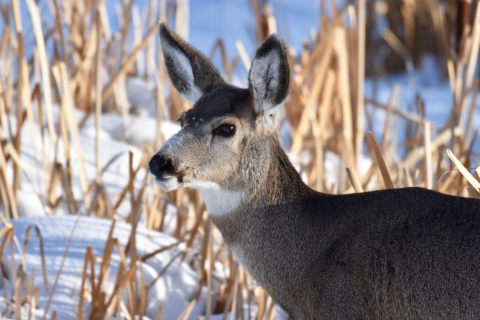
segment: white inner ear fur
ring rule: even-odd
[[[185,100],[189,101],[193,104],[204,94],[199,88],[195,86],[194,82],[194,78],[193,71],[190,61],[186,55],[182,51],[175,47],[173,47],[166,41],[162,41],[162,47],[164,54],[171,58],[176,62],[171,66],[175,68],[175,72],[178,76],[183,78],[188,84],[189,88],[187,92],[179,92]]]
[[[272,50],[267,54],[260,58],[255,58],[252,63],[249,79],[251,85],[253,89],[253,95],[255,111],[259,114],[262,110],[266,110],[275,107],[272,100],[273,100],[280,84],[279,77],[280,79],[280,67],[281,61],[279,54],[276,50]]]
[[[219,185],[213,182],[197,182],[195,183],[186,183],[185,186],[190,188],[197,189],[201,192],[207,208],[208,214],[215,216],[227,215],[237,209],[245,197],[245,191],[239,191],[225,190]]]
[[[269,136],[276,132],[280,125],[280,123],[284,116],[285,111],[284,104],[282,103],[274,107],[266,110],[261,113],[257,119],[257,123],[259,131],[262,134]]]

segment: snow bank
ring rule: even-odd
[[[101,257],[112,221],[95,218],[80,217],[75,228],[74,227],[77,217],[73,216],[63,217],[30,217],[12,221],[19,243],[23,245],[26,229],[31,225],[38,226],[42,235],[46,261],[49,290],[51,289],[63,258],[69,238],[73,232],[73,239],[48,312],[48,316],[56,309],[58,319],[66,320],[75,319],[79,301],[79,291],[86,250],[88,246],[92,247],[95,257]],[[198,284],[197,275],[186,263],[180,263],[177,258],[150,290],[146,315],[147,319],[153,318],[159,307],[163,307],[164,319],[175,319],[194,297]],[[46,291],[41,274],[42,267],[39,248],[36,236],[31,234],[26,259],[25,271],[30,275],[35,271],[34,285],[40,287],[40,308],[37,312],[37,319],[43,315],[50,291]],[[141,256],[177,242],[174,238],[158,232],[148,231],[140,225],[137,229],[137,255]],[[179,251],[182,247],[172,249],[156,255],[143,264],[146,286],[151,283]],[[117,222],[114,231],[113,237],[118,238],[124,248],[127,244],[130,233],[130,225],[122,222]],[[111,291],[114,285],[115,278],[121,259],[115,248],[111,258],[109,278],[106,287]],[[191,318],[196,318],[204,311],[199,303]],[[15,253],[16,269],[22,258],[17,248]],[[4,255],[7,267],[10,267],[10,253],[7,249]],[[85,310],[89,310],[90,304],[85,302]],[[2,312],[6,306],[0,303]],[[5,296],[2,287],[0,296]],[[97,271],[100,264],[96,263]]]

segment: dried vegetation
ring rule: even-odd
[[[39,289],[32,285],[31,278],[10,256],[15,237],[10,220],[18,217],[17,192],[21,188],[22,162],[20,147],[30,137],[22,136],[22,127],[37,124],[42,128],[42,141],[49,141],[53,145],[64,144],[66,162],[59,162],[44,143],[36,146],[44,188],[39,195],[52,215],[61,203],[66,204],[71,214],[87,214],[108,219],[125,220],[133,225],[128,247],[122,248],[110,232],[102,258],[94,257],[92,248],[85,248],[85,259],[77,319],[85,318],[85,300],[92,304],[89,317],[95,319],[121,314],[128,320],[144,314],[148,287],[132,275],[149,256],[137,257],[135,250],[135,228],[141,216],[148,229],[164,231],[166,208],[169,203],[178,209],[173,225],[173,236],[187,248],[171,256],[173,261],[187,259],[187,251],[195,252],[188,261],[198,272],[198,287],[220,288],[208,296],[205,317],[221,313],[232,318],[244,318],[246,308],[257,306],[256,319],[274,319],[276,310],[274,302],[237,263],[208,218],[201,196],[196,191],[181,189],[168,195],[154,187],[151,176],[138,177],[150,157],[164,141],[159,129],[152,143],[142,146],[144,154],[137,168],[129,155],[130,179],[121,192],[114,194],[101,181],[106,168],[100,168],[98,156],[100,124],[105,113],[127,114],[131,112],[124,100],[126,77],[139,77],[155,83],[157,95],[157,130],[163,120],[175,121],[180,113],[190,107],[172,88],[164,69],[161,55],[157,54],[157,20],[172,20],[177,32],[185,36],[189,25],[184,19],[188,12],[188,1],[149,3],[139,18],[132,14],[132,1],[122,1],[118,29],[112,32],[105,1],[13,1],[0,4],[0,12],[5,25],[0,37],[0,198],[3,206],[0,254],[2,267],[11,263],[12,278],[4,279],[4,292],[13,294],[5,299],[9,313],[20,319],[20,306],[27,305],[30,316],[38,305]],[[475,75],[480,36],[480,5],[461,16],[461,33],[446,25],[451,21],[436,0],[424,1],[430,10],[422,11],[431,21],[430,26],[415,27],[419,1],[359,1],[356,5],[333,9],[333,13],[319,15],[319,27],[298,54],[291,50],[292,85],[290,95],[285,104],[287,118],[291,126],[291,155],[312,154],[299,165],[312,188],[324,192],[359,192],[384,188],[419,186],[454,195],[480,197],[479,169],[471,171],[472,164],[479,151],[473,148],[477,133],[472,122],[479,82]],[[426,120],[422,92],[417,92],[417,104],[412,111],[400,110],[398,91],[394,90],[388,104],[384,105],[373,99],[363,99],[365,70],[375,79],[379,75],[387,76],[394,67],[376,66],[372,61],[380,47],[373,42],[374,22],[383,15],[394,14],[394,6],[400,6],[402,19],[390,18],[407,30],[405,37],[399,39],[397,30],[387,29],[377,41],[400,57],[394,66],[410,70],[419,57],[422,31],[433,35],[438,54],[443,56],[454,102],[447,123],[433,124]],[[89,179],[85,171],[78,133],[89,116],[96,119],[96,178]],[[259,43],[283,21],[275,21],[270,4],[251,0],[252,13],[256,22],[257,39]],[[228,80],[236,68],[248,68],[251,58],[240,41],[236,43],[238,52],[231,61],[225,50],[224,39],[217,41],[211,55],[220,50],[225,76]],[[325,177],[325,158],[328,151],[342,158],[347,165],[337,172],[338,185],[329,184]],[[103,286],[113,250],[117,250],[122,258],[114,291],[105,293]],[[372,129],[372,112],[375,108],[386,111],[385,128],[378,142],[368,131]],[[79,169],[82,198],[74,198],[71,171],[74,166]],[[31,30],[22,30],[20,6],[28,9]],[[362,154],[370,155],[373,165],[363,174],[359,174]],[[128,217],[117,215],[117,209],[123,201],[130,201],[131,211]],[[45,286],[52,297],[58,279],[48,279],[43,269]],[[197,300],[193,300],[178,318],[187,319]],[[128,306],[121,303],[119,296],[125,289],[130,297]],[[85,118],[78,122],[74,115],[74,109],[85,110]],[[212,273],[221,264],[226,276],[220,279]],[[390,125],[395,117],[408,124],[402,128]],[[396,141],[397,130],[405,130],[406,141]],[[61,106],[56,122],[52,109],[54,104]],[[16,116],[16,124],[4,120],[8,115]],[[144,180],[143,187],[135,187],[134,179]],[[41,231],[33,227],[28,231],[35,230],[41,247]],[[54,319],[56,310],[50,310],[47,303],[46,312]],[[404,154],[397,151],[400,143],[405,148]],[[162,308],[157,311],[157,320],[162,318]],[[7,176],[8,167],[13,168],[13,176]],[[320,1],[323,9],[327,1]]]

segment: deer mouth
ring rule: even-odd
[[[183,179],[184,173],[179,170],[176,161],[172,156],[164,154],[157,154],[152,157],[149,163],[150,171],[155,177],[155,181],[159,187],[167,191],[171,191],[176,189],[183,184]]]
[[[183,177],[181,176],[172,176],[164,174],[161,176],[155,176],[155,181],[158,186],[162,189],[166,191],[172,191],[178,188],[183,185]]]

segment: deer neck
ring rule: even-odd
[[[272,138],[269,142],[269,151],[268,156],[258,155],[265,158],[265,161],[255,161],[255,165],[251,165],[245,160],[240,172],[245,172],[247,176],[243,177],[245,184],[242,190],[233,191],[229,190],[219,190],[222,188],[211,188],[207,190],[201,190],[210,216],[215,224],[220,230],[228,242],[228,238],[236,238],[248,219],[252,219],[256,215],[264,213],[267,208],[291,203],[310,196],[316,192],[309,188],[302,180],[299,174],[290,162],[277,139]]]

